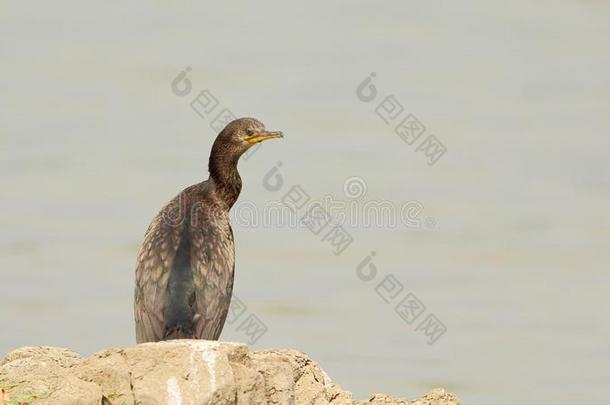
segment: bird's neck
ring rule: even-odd
[[[234,205],[241,191],[242,183],[237,167],[239,156],[235,157],[227,154],[213,152],[209,162],[210,180],[214,183],[217,196],[229,209]]]

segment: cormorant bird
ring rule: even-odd
[[[231,300],[234,272],[234,241],[229,219],[229,211],[238,198],[242,184],[237,165],[240,156],[254,145],[265,140],[283,137],[282,133],[267,131],[261,122],[252,118],[240,118],[229,123],[219,134],[213,144],[209,160],[209,180],[188,187],[161,209],[148,228],[138,256],[136,269],[135,306],[134,305],[137,343],[180,338],[217,340],[221,333]]]

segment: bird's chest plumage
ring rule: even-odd
[[[204,212],[194,212],[189,229],[191,243],[191,265],[196,284],[196,287],[217,290],[220,295],[231,292],[233,281],[235,250],[233,236],[229,221],[229,215],[227,211],[210,207]],[[199,284],[197,278],[201,279]]]
[[[200,214],[198,218],[191,222],[189,229],[191,244],[190,250],[191,265],[194,288],[194,305],[195,333],[198,338],[214,339],[218,338],[227,315],[232,293],[234,270],[234,244],[232,231],[229,222],[228,211],[208,209]]]

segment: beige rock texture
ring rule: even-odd
[[[420,399],[409,401],[378,394],[365,401],[353,400],[351,393],[342,389],[332,381],[319,365],[302,353],[294,350],[267,350],[250,352],[245,344],[197,340],[174,340],[162,342],[141,344],[130,348],[104,350],[86,358],[68,349],[41,346],[20,348],[8,354],[0,364],[0,404],[23,405],[125,405],[140,404],[197,405],[201,404],[238,405],[264,404],[325,405],[405,404],[412,405],[454,405],[460,403],[455,396],[440,389],[433,390]]]

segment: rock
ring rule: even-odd
[[[451,405],[460,403],[458,399],[452,394],[448,393],[442,388],[436,388],[431,391],[421,398],[420,399],[411,401],[394,398],[384,394],[375,394],[368,402],[357,402],[358,405],[370,404],[383,405]]]
[[[457,398],[441,389],[436,389],[414,401],[402,400],[379,394],[366,401],[353,401],[351,394],[332,382],[319,365],[302,353],[294,350],[265,350],[251,353],[245,344],[198,340],[173,340],[164,342],[141,344],[127,349],[108,349],[83,358],[71,350],[48,347],[24,347],[9,353],[0,364],[0,403],[54,405],[72,404],[77,405],[99,404],[106,405],[158,404],[181,405],[217,404],[223,405],[278,404],[338,405],[393,404],[424,405],[459,405]]]

